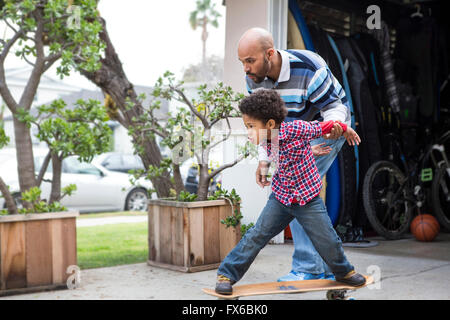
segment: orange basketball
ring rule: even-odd
[[[439,232],[440,228],[438,221],[431,215],[427,214],[420,214],[415,217],[411,223],[410,229],[412,234],[414,235],[417,240],[422,241],[432,241],[436,237]]]

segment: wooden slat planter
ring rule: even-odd
[[[69,275],[66,271],[68,266],[77,264],[76,229],[76,218],[79,212],[57,212],[53,213],[21,214],[0,216],[0,296],[13,294],[55,289],[65,287],[67,288],[66,282]]]
[[[219,221],[233,214],[231,206],[226,200],[220,200],[189,202],[182,202],[158,199],[149,201],[148,231],[149,239],[149,265],[161,267],[184,272],[194,272],[218,268],[222,260],[241,239],[240,225],[228,228]]]

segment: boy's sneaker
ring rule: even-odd
[[[336,281],[338,281],[355,287],[364,285],[366,281],[365,277],[358,273],[357,274],[354,270],[350,272],[344,277],[342,278],[336,278]]]
[[[324,277],[324,273],[319,274],[315,274],[302,272],[298,272],[291,270],[289,274],[286,275],[281,277],[277,280],[278,282],[291,281],[314,280],[317,279],[323,279]]]
[[[332,274],[325,274],[323,278],[323,279],[328,280],[336,281],[334,280],[336,280],[334,274],[330,273]]]
[[[232,282],[230,279],[223,275],[218,275],[215,289],[215,292],[224,295],[231,295],[233,291],[232,286]]]

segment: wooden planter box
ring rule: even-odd
[[[149,200],[148,232],[149,238],[149,265],[161,267],[184,272],[194,272],[218,268],[221,262],[241,239],[240,225],[228,228],[219,221],[233,214],[231,206],[226,200],[220,200],[189,202],[182,202],[157,199],[159,200]]]
[[[66,282],[69,275],[66,271],[68,266],[77,264],[76,229],[76,218],[79,212],[56,212],[54,213],[20,214],[0,216],[0,296],[14,294],[57,289],[67,287]]]

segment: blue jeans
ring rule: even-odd
[[[249,229],[241,240],[233,250],[225,257],[218,270],[218,274],[223,275],[229,278],[234,282],[239,281],[248,269],[261,249],[276,235],[282,231],[294,218],[303,226],[303,230],[307,233],[317,251],[330,267],[336,277],[344,277],[346,274],[354,269],[346,258],[342,247],[342,243],[334,230],[322,199],[318,196],[303,206],[296,204],[289,206],[285,206],[275,198],[274,194],[271,194],[266,205],[260,215],[255,225]]]
[[[292,265],[292,270],[298,272],[302,272],[314,274],[318,274],[323,273],[328,274],[332,273],[330,269],[321,257],[313,245],[303,227],[295,219],[289,224],[294,244],[294,249]],[[311,145],[315,145],[324,142],[333,149],[328,155],[314,158],[321,178],[325,175],[335,159],[345,141],[345,137],[341,137],[335,140],[332,139],[328,140],[321,138],[316,139],[311,142]]]

